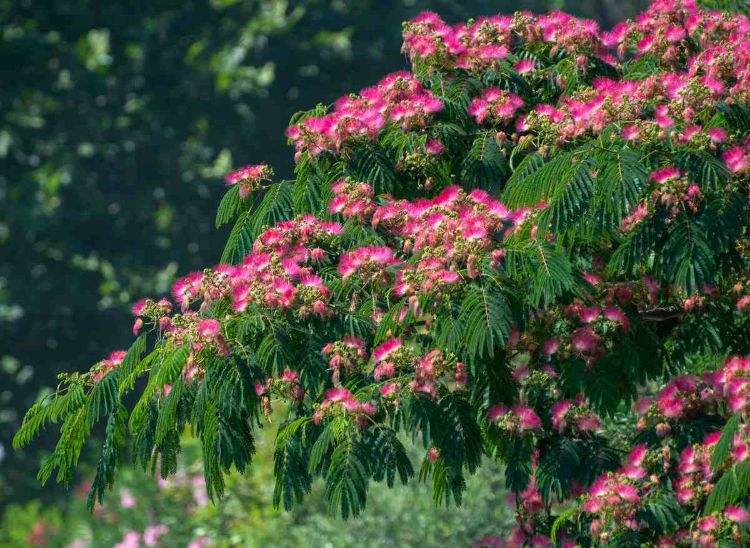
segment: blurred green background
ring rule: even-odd
[[[79,502],[66,502],[70,494],[52,485],[42,489],[35,480],[36,462],[54,440],[50,437],[24,452],[14,452],[8,444],[25,410],[40,393],[53,388],[59,371],[85,369],[113,349],[127,346],[130,339],[129,303],[142,296],[165,293],[176,275],[217,262],[226,233],[213,228],[213,214],[223,190],[222,176],[233,166],[266,161],[283,177],[292,173],[292,153],[282,134],[292,114],[375,82],[386,73],[407,67],[399,51],[401,22],[429,8],[451,22],[485,14],[562,9],[599,20],[606,27],[644,8],[644,1],[586,0],[531,1],[487,0],[192,0],[172,1],[0,0],[0,467],[0,507],[5,516],[0,545],[25,545],[40,521],[49,525],[42,537],[50,541],[53,522],[88,521]],[[490,468],[474,487],[482,508],[438,513],[420,488],[377,494],[363,521],[346,528],[321,516],[323,505],[314,499],[300,512],[285,516],[269,507],[268,461],[252,479],[235,478],[232,494],[222,507],[203,510],[229,540],[233,529],[252,530],[241,516],[253,515],[270,524],[263,534],[285,534],[291,546],[313,538],[337,538],[331,545],[347,545],[346,535],[365,535],[375,545],[397,539],[377,524],[400,518],[398,528],[420,532],[432,541],[465,543],[495,526],[499,533],[509,523],[503,492]],[[151,483],[134,473],[129,479],[152,508],[176,506]],[[103,527],[121,536],[130,522],[120,516],[118,528]],[[241,537],[240,543],[262,542],[264,537]],[[103,537],[94,544],[109,547],[114,539]]]

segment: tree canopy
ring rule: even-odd
[[[14,442],[24,446],[48,423],[61,423],[59,443],[41,467],[39,478],[69,480],[94,424],[101,420],[107,427],[89,503],[100,501],[128,450],[137,463],[166,477],[176,470],[182,432],[189,428],[201,442],[207,493],[221,495],[226,472],[250,466],[256,432],[276,404],[288,412],[278,427],[275,452],[276,504],[292,508],[321,476],[330,510],[348,518],[365,508],[369,482],[405,483],[414,478],[431,482],[436,503],[460,502],[467,478],[485,457],[505,463],[506,485],[515,493],[517,524],[509,542],[521,545],[608,543],[618,545],[742,542],[749,519],[747,400],[750,389],[750,138],[750,22],[745,16],[705,10],[688,0],[657,0],[640,16],[603,33],[595,22],[561,13],[482,17],[451,26],[429,11],[403,24],[403,49],[413,69],[387,75],[372,86],[295,116],[286,134],[296,151],[294,177],[277,180],[266,163],[231,171],[215,224],[233,224],[219,265],[190,273],[173,284],[170,298],[141,299],[133,305],[135,343],[97,363],[89,372],[65,374],[57,391],[31,407]],[[418,471],[403,447],[404,434],[420,441],[426,451]]]

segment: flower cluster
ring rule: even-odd
[[[397,265],[401,262],[396,256],[394,250],[386,246],[366,246],[358,248],[353,251],[343,254],[340,259],[338,268],[338,272],[344,280],[356,274],[359,278],[368,283],[380,283],[387,282],[389,278],[388,269]]]
[[[367,426],[369,418],[378,410],[372,402],[363,402],[357,399],[348,389],[341,387],[336,387],[328,390],[325,394],[325,398],[316,410],[313,416],[313,422],[317,424],[321,423],[325,418],[343,415],[353,417],[356,422],[363,428]]]
[[[423,88],[422,84],[409,72],[397,72],[383,78],[377,85],[361,90],[359,94],[341,97],[336,103],[333,112],[322,116],[312,116],[288,128],[287,136],[293,142],[298,154],[305,151],[314,157],[325,151],[338,153],[347,145],[356,140],[372,140],[389,123],[396,123],[404,130],[424,126],[432,116],[443,109],[442,101]]]
[[[517,95],[498,88],[488,88],[483,91],[481,96],[474,99],[468,109],[468,113],[475,118],[477,124],[484,124],[486,121],[492,124],[503,124],[508,122],[514,118],[518,110],[524,105],[524,101]]]
[[[432,199],[422,199],[411,202],[403,200],[392,200],[376,208],[371,220],[373,226],[401,239],[403,251],[419,258],[418,262],[410,262],[397,272],[394,293],[398,296],[429,294],[434,295],[443,293],[462,279],[461,271],[465,269],[467,278],[475,278],[479,273],[479,264],[488,257],[493,264],[497,264],[505,254],[499,242],[526,218],[529,210],[511,211],[485,191],[477,190],[467,193],[457,187],[448,187]]]
[[[127,352],[123,350],[117,350],[111,352],[107,358],[99,362],[91,368],[90,377],[91,382],[96,383],[100,382],[109,373],[118,367],[123,362]]]
[[[331,190],[336,195],[329,203],[328,209],[331,214],[339,214],[347,218],[356,218],[361,220],[370,217],[374,211],[375,205],[373,198],[373,189],[368,183],[352,181],[351,179],[340,179],[332,184]]]
[[[609,58],[599,34],[598,25],[593,21],[581,20],[562,12],[554,12],[547,15],[536,16],[528,12],[519,13],[514,17],[497,16],[480,18],[467,24],[461,23],[450,27],[436,13],[424,12],[405,24],[403,50],[415,64],[422,65],[438,70],[461,69],[476,72],[497,69],[515,45],[524,45],[532,47],[537,44],[548,46],[552,56],[563,50],[584,65],[588,55]]]
[[[510,434],[516,434],[521,435],[532,432],[539,431],[542,426],[541,420],[537,414],[532,408],[519,404],[511,408],[501,405],[497,405],[490,408],[486,416],[490,422],[497,425],[500,429]]]
[[[720,437],[720,432],[715,432],[707,436],[701,444],[689,445],[682,450],[679,457],[674,484],[675,495],[680,505],[697,508],[712,489],[715,476],[710,464],[714,448]]]
[[[644,526],[636,519],[642,498],[648,492],[650,480],[644,481],[647,475],[647,471],[644,465],[647,454],[647,446],[638,446],[633,449],[620,470],[604,474],[597,479],[590,488],[584,498],[583,511],[594,516],[590,526],[591,536],[605,542],[610,538],[613,532],[624,529],[637,530]]]
[[[471,24],[448,25],[434,12],[424,12],[405,24],[403,34],[404,41],[402,49],[410,58],[414,62],[441,69],[460,68],[476,72],[499,67],[498,63],[507,57],[510,50],[512,37],[511,30],[513,18],[501,16],[479,18]]]
[[[231,172],[226,177],[226,182],[228,186],[239,185],[239,194],[242,199],[246,198],[252,193],[260,189],[263,180],[270,180],[273,176],[273,171],[267,164],[261,164],[257,165],[250,165]]]
[[[342,375],[348,375],[354,372],[362,369],[367,359],[367,354],[365,341],[357,337],[349,336],[337,341],[326,344],[322,350],[323,355],[329,357],[329,365],[332,371],[332,377],[335,385]]]
[[[685,375],[674,378],[654,398],[644,397],[635,403],[635,412],[641,416],[637,424],[639,429],[644,429],[650,426],[654,426],[659,436],[666,436],[671,430],[671,424],[693,416],[700,412],[709,412],[714,409],[721,393],[716,390],[713,375],[707,374],[702,378],[691,375]]]
[[[623,310],[614,304],[603,306],[598,305],[586,306],[582,301],[577,301],[564,308],[563,312],[570,326],[569,343],[565,345],[565,349],[584,358],[589,366],[593,365],[605,352],[604,342],[608,338],[614,337],[617,332],[628,332],[630,325],[630,320]],[[552,344],[545,353],[554,354],[558,345]]]
[[[314,273],[310,263],[322,260],[327,254],[319,245],[329,245],[341,231],[341,226],[336,223],[323,221],[308,215],[279,223],[261,234],[254,244],[252,253],[248,254],[239,266],[220,265],[202,272],[192,273],[174,283],[173,296],[183,309],[187,309],[194,300],[201,299],[203,310],[209,304],[230,295],[235,312],[243,312],[252,302],[259,306],[285,310],[295,308],[301,317],[315,316],[328,317],[331,313],[328,304],[330,292],[319,276]]]
[[[133,325],[132,331],[134,336],[138,335],[144,324],[144,319],[149,320],[157,325],[160,331],[164,331],[169,325],[169,315],[172,310],[172,304],[167,298],[163,298],[156,302],[150,299],[141,299],[135,302],[131,308],[131,312],[136,318]]]
[[[601,422],[598,416],[592,412],[585,397],[580,393],[575,400],[563,400],[553,405],[550,411],[552,426],[560,433],[567,431],[579,434],[586,434],[597,431],[601,428]]]
[[[165,332],[167,337],[176,347],[189,346],[193,356],[197,354],[206,348],[214,350],[220,356],[228,356],[230,350],[227,342],[221,332],[221,325],[219,321],[213,318],[204,318],[194,312],[190,311],[176,315],[171,318],[170,323]]]
[[[727,360],[724,366],[718,373],[716,377],[716,381],[726,399],[726,402],[730,410],[734,413],[746,416],[750,410],[750,357],[733,356]]]

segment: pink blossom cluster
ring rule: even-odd
[[[722,158],[728,169],[733,173],[739,174],[743,173],[747,174],[750,169],[750,138],[748,138],[741,144],[725,151]]]
[[[468,375],[465,365],[460,362],[453,364],[440,349],[434,349],[421,356],[399,338],[391,337],[373,350],[372,357],[375,364],[373,375],[375,381],[382,381],[401,375],[408,375],[412,380],[408,382],[408,389],[415,393],[423,394],[434,400],[438,397],[439,383],[452,380],[456,389],[464,389],[468,382]],[[400,387],[406,387],[402,379],[395,382],[388,382],[382,385],[380,391],[381,397],[390,398],[394,396]]]
[[[582,510],[594,516],[590,526],[590,533],[595,538],[606,541],[614,531],[626,529],[639,530],[643,525],[636,519],[642,498],[649,491],[649,483],[643,479],[648,475],[644,462],[647,456],[647,447],[643,444],[634,448],[618,471],[605,473],[592,484],[584,498]]]
[[[538,523],[544,519],[545,504],[541,494],[536,484],[536,478],[532,475],[526,488],[517,496],[516,511],[516,524],[511,531],[510,535],[498,545],[504,548],[523,548],[529,546],[537,548],[551,548],[553,545],[550,538],[538,533]],[[562,543],[566,548],[572,545]]]
[[[657,433],[665,437],[671,430],[670,423],[687,419],[699,413],[716,413],[720,403],[724,404],[730,412],[744,416],[750,409],[750,357],[732,356],[726,360],[722,368],[714,373],[707,373],[699,377],[694,375],[686,375],[675,377],[654,397],[642,397],[634,406],[636,412],[640,417],[637,428],[642,429],[655,424]]]
[[[478,125],[487,122],[491,124],[505,124],[514,118],[518,110],[524,105],[524,101],[516,94],[495,87],[485,88],[480,97],[473,99],[468,109],[468,113],[475,118]]]
[[[718,373],[716,379],[717,383],[724,395],[728,407],[732,413],[739,414],[745,416],[750,412],[750,357],[733,356],[726,361],[723,368]]]
[[[438,395],[438,378],[449,371],[449,365],[441,349],[433,349],[416,361],[414,368],[414,377],[409,386],[413,392],[425,394],[433,399],[437,399]]]
[[[331,189],[335,196],[329,203],[328,207],[328,211],[333,214],[339,214],[347,218],[356,218],[360,220],[371,217],[376,205],[373,199],[373,189],[368,183],[352,181],[351,179],[340,179],[333,183]]]
[[[478,72],[499,68],[501,61],[505,59],[516,45],[548,44],[553,55],[562,49],[582,63],[587,55],[610,57],[606,51],[599,35],[598,25],[593,21],[579,19],[565,13],[558,12],[537,16],[527,12],[518,13],[513,17],[502,16],[482,17],[468,24],[462,23],[453,26],[446,24],[436,13],[424,12],[405,24],[403,36],[404,40],[402,49],[414,63],[440,70],[449,70],[455,68]]]
[[[230,295],[235,312],[243,312],[252,302],[262,307],[286,310],[295,308],[302,318],[312,315],[327,317],[332,313],[328,307],[329,290],[308,263],[322,260],[327,254],[320,246],[330,244],[341,231],[341,226],[337,223],[322,221],[311,215],[305,215],[290,221],[281,222],[263,232],[254,243],[252,252],[246,256],[240,266],[220,265],[202,272],[192,273],[174,283],[173,295],[184,311],[195,299],[203,299],[202,308],[215,301]]]
[[[387,246],[365,246],[346,253],[342,254],[339,261],[338,272],[344,280],[356,274],[359,278],[367,282],[376,283],[388,282],[389,276],[387,270],[401,263],[393,249]]]
[[[305,395],[305,390],[301,387],[299,373],[287,367],[278,378],[270,378],[263,382],[256,382],[255,387],[256,395],[260,396],[262,399],[272,393],[286,400],[297,402],[301,401]]]
[[[507,57],[512,43],[512,18],[503,16],[483,17],[470,24],[447,25],[436,13],[426,11],[404,24],[402,51],[407,54],[414,63],[419,63],[445,70],[455,67],[478,72],[498,67],[498,63]]]
[[[251,193],[260,189],[262,181],[269,180],[273,177],[273,170],[266,164],[260,164],[256,165],[250,165],[231,172],[225,178],[227,185],[231,186],[234,185],[239,185],[239,194],[242,199],[247,198]]]
[[[393,292],[397,297],[421,294],[439,294],[463,279],[461,270],[466,269],[469,279],[478,276],[478,264],[488,256],[495,265],[505,255],[496,238],[511,233],[505,228],[512,228],[523,222],[530,212],[526,209],[513,212],[483,190],[474,190],[468,194],[458,187],[450,186],[431,199],[420,199],[413,201],[387,199],[383,205],[371,207],[369,187],[362,189],[353,197],[353,186],[340,185],[336,188],[339,192],[330,203],[338,209],[341,204],[355,204],[357,214],[390,237],[400,239],[403,253],[420,258],[418,262],[403,262],[397,258],[395,250],[386,246],[368,246],[343,254],[339,262],[339,274],[345,279],[356,273],[360,279],[385,284],[391,280],[389,271],[396,266]]]
[[[342,374],[347,375],[359,370],[363,367],[368,358],[365,341],[357,337],[347,336],[338,341],[326,344],[322,350],[322,354],[329,358],[329,365],[332,371],[333,383],[337,384]]]
[[[364,429],[367,425],[370,417],[374,415],[377,409],[373,403],[360,401],[347,389],[343,387],[335,387],[326,391],[325,398],[315,412],[313,416],[313,422],[318,425],[327,417],[343,415],[350,416]]]
[[[635,411],[641,417],[637,423],[638,429],[643,429],[649,426],[654,426],[658,435],[662,437],[666,436],[671,430],[670,424],[694,416],[700,412],[709,412],[714,410],[722,392],[717,391],[713,374],[707,374],[702,377],[691,375],[684,375],[673,378],[654,398],[648,397],[641,398],[635,405]]]
[[[221,356],[229,356],[230,349],[227,341],[221,332],[221,323],[215,318],[205,318],[192,311],[188,311],[180,315],[173,316],[165,330],[166,337],[177,347],[188,346],[190,350],[186,372],[186,378],[192,378],[199,367],[196,356],[200,352],[206,348]]]
[[[726,91],[719,92],[720,87],[713,81],[683,73],[662,73],[640,81],[600,78],[594,81],[593,87],[580,89],[561,99],[558,105],[544,104],[538,105],[525,116],[518,118],[515,128],[520,132],[534,132],[558,142],[572,141],[586,135],[599,135],[609,124],[618,123],[622,128],[622,137],[629,141],[651,141],[663,138],[672,133],[679,142],[711,145],[714,149],[727,138],[726,132],[719,127],[705,128],[695,121],[698,112],[714,109],[718,101],[726,99]]]
[[[573,400],[563,400],[556,403],[551,407],[550,413],[553,428],[560,433],[567,431],[579,434],[588,434],[596,431],[601,428],[601,422],[598,416],[591,410],[585,397],[581,393]]]
[[[526,433],[537,432],[541,430],[542,426],[541,419],[533,409],[518,403],[510,409],[504,405],[496,405],[490,408],[487,414],[487,418],[491,423],[496,424],[499,428],[508,433],[521,435]]]
[[[150,320],[159,326],[160,332],[168,327],[169,318],[168,316],[172,310],[172,303],[164,297],[157,302],[145,298],[137,301],[131,306],[131,312],[136,318],[133,325],[132,331],[134,336],[138,335],[144,324],[144,320]]]
[[[96,383],[100,382],[104,378],[112,371],[122,364],[127,353],[125,350],[116,350],[111,352],[107,358],[99,362],[95,365],[93,367],[90,374],[90,378],[91,382]]]
[[[424,89],[421,83],[409,72],[397,72],[387,76],[374,86],[361,90],[359,94],[341,97],[336,103],[332,112],[321,116],[312,116],[288,128],[287,136],[294,144],[298,154],[305,151],[314,157],[325,151],[337,153],[354,140],[373,140],[388,123],[396,123],[405,131],[418,127],[424,127],[432,116],[443,109],[443,102],[430,92]]]
[[[563,311],[569,323],[569,340],[565,342],[565,349],[584,358],[588,366],[592,366],[605,352],[604,344],[607,338],[614,336],[614,332],[607,329],[607,325],[614,325],[622,334],[630,329],[630,321],[626,313],[619,307],[613,304],[602,306],[598,304],[587,306],[578,299],[573,304],[566,306]],[[548,342],[549,346],[544,349],[546,355],[551,355],[558,351],[561,343]]]
[[[401,240],[403,251],[419,258],[419,261],[406,263],[396,274],[396,281],[393,290],[397,296],[404,296],[424,294],[438,294],[461,281],[463,276],[461,271],[465,269],[467,278],[476,278],[479,274],[479,265],[483,259],[489,258],[494,265],[505,255],[499,241],[528,216],[529,210],[510,211],[501,203],[482,190],[475,190],[467,194],[458,187],[450,186],[431,199],[419,199],[412,202],[401,200],[392,200],[376,208],[371,219],[372,225]]]
[[[680,454],[673,486],[679,504],[694,510],[698,510],[714,487],[714,482],[718,474],[713,470],[711,463],[713,452],[721,436],[721,432],[715,432],[708,435],[702,443],[686,446]],[[750,514],[744,507],[729,505],[720,513],[715,512],[696,520],[690,529],[681,529],[674,536],[680,545],[693,546],[715,546],[720,536],[725,536],[727,530],[739,544],[740,536],[736,525],[750,521]],[[732,457],[734,463],[742,460]]]
[[[686,176],[673,166],[668,166],[652,172],[650,179],[657,184],[651,194],[651,202],[661,204],[667,211],[668,219],[672,221],[681,211],[686,210],[696,214],[698,210],[698,203],[702,196],[701,189],[697,184],[689,182]]]
[[[727,17],[722,13],[700,9],[695,0],[658,0],[653,2],[648,10],[636,17],[634,21],[617,25],[611,32],[605,34],[605,41],[609,47],[617,47],[620,56],[632,51],[636,56],[651,55],[658,59],[665,66],[673,66],[682,62],[693,53],[689,40],[696,40],[704,51],[709,51],[710,55],[699,56],[690,60],[690,64],[701,64],[708,72],[714,66],[721,51],[715,52],[711,51],[712,46],[719,44],[730,47],[742,45],[742,39],[750,27],[747,18],[740,16]]]
[[[637,37],[637,53],[661,56],[664,61],[665,71],[638,81],[600,78],[589,88],[584,88],[562,98],[558,105],[539,105],[526,117],[519,119],[517,126],[519,131],[532,131],[548,135],[555,140],[568,141],[589,133],[598,134],[609,124],[616,122],[622,126],[623,137],[628,140],[652,140],[673,134],[678,142],[715,147],[729,138],[722,127],[703,127],[699,121],[703,112],[713,114],[718,101],[732,102],[746,100],[750,87],[750,41],[747,36],[750,23],[745,16],[728,17],[722,14],[698,9],[694,3],[668,0],[656,2],[634,22],[620,24],[610,33],[603,35],[604,42],[624,55],[631,49],[629,45]],[[746,152],[741,148],[732,148],[726,161],[731,170],[738,171],[746,164]],[[693,54],[686,38],[699,35],[702,50]]]
[[[676,476],[673,486],[677,500],[681,505],[695,508],[699,507],[713,488],[713,483],[715,479],[715,474],[710,464],[714,448],[721,436],[721,432],[715,432],[708,435],[701,444],[689,445],[681,451],[677,465]]]

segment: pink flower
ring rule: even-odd
[[[493,406],[488,410],[487,417],[490,422],[497,422],[500,418],[508,413],[508,408],[502,405]]]
[[[143,298],[137,301],[131,306],[131,311],[134,316],[139,316],[144,313],[148,303],[148,299]]]
[[[341,387],[336,387],[338,388],[333,388],[326,391],[325,398],[327,400],[334,403],[341,402],[347,400],[353,399],[353,395],[348,389]]]
[[[127,488],[123,488],[120,493],[120,506],[124,508],[133,508],[136,504],[136,499],[132,494]]]
[[[169,527],[163,524],[154,525],[148,526],[145,530],[143,534],[143,540],[146,546],[156,546],[159,542],[159,538],[165,534],[169,531]]]
[[[425,150],[428,154],[433,155],[440,155],[445,149],[445,147],[441,141],[437,139],[428,139],[425,146]]]
[[[727,506],[724,511],[724,515],[730,520],[739,523],[745,523],[750,521],[750,513],[744,507],[736,506]]]
[[[528,407],[518,405],[513,408],[513,412],[519,417],[519,425],[522,430],[535,430],[541,428],[541,420],[535,412],[534,410]]]
[[[218,320],[214,319],[202,319],[198,324],[198,329],[197,327],[198,335],[203,338],[211,339],[217,336],[220,332],[221,326]]]
[[[712,142],[716,143],[720,143],[724,142],[729,137],[725,129],[718,127],[714,128],[710,128],[707,133]]]
[[[736,173],[747,169],[749,164],[748,156],[745,150],[742,147],[738,146],[730,149],[725,152],[722,157],[727,167],[731,172]]]
[[[569,400],[564,400],[553,405],[550,412],[552,423],[554,428],[561,430],[566,426],[565,416],[573,405],[573,402]]]
[[[615,306],[610,306],[604,309],[604,317],[609,320],[619,323],[623,330],[627,332],[629,328],[629,320],[625,313],[619,308]]]
[[[126,532],[123,537],[121,541],[114,546],[114,548],[140,548],[140,539],[141,537],[139,533],[131,530]]]
[[[381,396],[385,398],[392,396],[396,391],[399,386],[395,383],[387,383],[380,387],[379,391]]]
[[[673,166],[667,166],[651,173],[651,179],[658,184],[662,184],[670,180],[675,179],[680,177],[680,173],[679,169]]]
[[[531,59],[523,59],[519,61],[514,65],[515,70],[520,74],[526,74],[535,70],[535,62]]]
[[[377,347],[373,351],[373,357],[376,363],[384,360],[394,352],[402,347],[402,342],[400,338],[391,338],[386,341]]]
[[[633,124],[629,124],[623,128],[621,134],[623,139],[627,141],[632,141],[638,139],[640,136],[640,129],[637,125]]]
[[[642,444],[634,447],[631,451],[627,459],[627,463],[634,466],[640,466],[647,454],[648,449],[646,445]]]
[[[571,335],[571,340],[573,348],[578,352],[583,353],[588,353],[598,346],[599,338],[590,327],[586,327],[584,328],[580,328],[574,331]]]
[[[547,356],[551,356],[557,352],[559,348],[560,343],[558,337],[552,337],[545,342],[542,348],[542,352]]]
[[[597,307],[582,307],[579,313],[582,322],[587,323],[591,323],[598,319],[601,315],[601,310]]]
[[[601,277],[595,274],[588,272],[584,271],[583,273],[582,271],[582,278],[588,283],[593,286],[596,286],[601,283]]]

